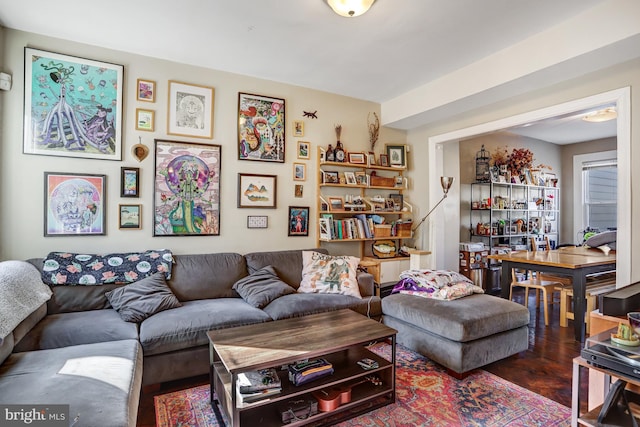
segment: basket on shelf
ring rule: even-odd
[[[377,176],[373,174],[371,174],[370,179],[370,185],[373,186],[390,187],[394,187],[395,185],[395,178],[393,177],[385,177]]]
[[[377,224],[375,225],[374,226],[374,237],[376,238],[387,237],[391,237],[391,231],[392,225],[388,224]]]
[[[396,226],[396,235],[397,237],[408,238],[412,237],[412,227],[413,223],[409,222],[405,223],[397,223]]]
[[[392,258],[396,256],[396,251],[397,251],[395,242],[391,240],[381,240],[373,242],[372,247],[372,252],[375,257],[380,258]]]

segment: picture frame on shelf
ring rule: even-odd
[[[366,164],[367,159],[364,152],[349,152],[347,155],[348,161],[349,163],[354,164],[362,164],[362,165]]]
[[[344,209],[344,199],[341,197],[328,197],[329,209],[329,211],[343,211]]]
[[[391,193],[393,194],[389,194],[389,199],[392,200],[393,204],[393,210],[397,212],[398,212],[402,211],[403,207],[403,194],[397,193]]]
[[[135,198],[139,197],[139,177],[140,169],[131,167],[121,167],[121,197],[128,197]]]
[[[285,163],[285,99],[239,92],[238,97],[238,159],[260,161]],[[304,136],[303,130],[301,135],[293,136]]]
[[[141,204],[119,204],[119,229],[141,229]]]
[[[403,168],[406,167],[406,145],[395,145],[388,144],[386,147],[386,153],[388,157],[389,166],[395,167],[399,167]]]
[[[237,208],[256,208],[275,209],[277,206],[277,175],[272,175],[238,173],[238,181]]]
[[[339,182],[339,173],[336,171],[327,171],[323,173],[325,183],[330,184],[338,184]]]
[[[136,98],[138,101],[154,103],[156,96],[156,82],[152,80],[138,78],[136,85]]]
[[[141,108],[136,108],[136,130],[153,132],[155,129],[155,111]]]
[[[306,179],[306,164],[302,163],[294,163],[293,166],[293,180],[296,181],[305,181]]]
[[[299,120],[295,120],[294,122],[293,120],[293,136],[296,137],[304,137],[304,121]]]
[[[370,166],[374,166],[377,164],[376,161],[376,157],[375,152],[371,151],[369,151],[367,155],[368,161],[368,165]]]
[[[153,226],[153,236],[216,236],[220,234],[220,193],[221,145],[155,139],[155,164]]]
[[[522,171],[524,178],[525,182],[524,183],[528,185],[537,185],[537,183],[534,183],[533,177],[530,169],[526,168],[525,167]]]
[[[124,66],[115,64],[25,47],[24,52],[25,68],[23,153],[28,154],[122,161],[123,87]],[[84,88],[84,94],[71,96],[73,88]],[[47,102],[43,102],[43,94],[48,95]],[[96,102],[87,101],[95,96]]]
[[[309,207],[289,206],[288,212],[289,210],[288,218],[289,216],[288,236],[309,236]]]
[[[379,166],[385,167],[389,167],[389,158],[387,154],[380,154],[379,157]]]
[[[328,218],[321,217],[320,219],[319,217],[319,231],[320,239],[323,240],[331,240],[331,220]]]
[[[62,236],[106,235],[106,175],[71,173],[44,172],[44,187],[45,191],[44,210],[44,237]]]
[[[310,157],[310,142],[304,141],[298,141],[297,146],[297,158],[300,159],[309,159]]]
[[[168,104],[167,133],[170,135],[186,136],[198,138],[206,138],[211,139],[213,135],[214,101],[215,89],[208,86],[185,83],[170,80],[168,83]]]
[[[346,185],[357,185],[356,177],[355,176],[354,172],[347,171],[343,173],[345,174]]]
[[[354,173],[357,185],[368,186],[368,175],[363,171],[356,171]]]
[[[247,228],[250,229],[264,229],[268,228],[268,216],[262,215],[251,215],[247,216]]]

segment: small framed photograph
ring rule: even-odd
[[[319,218],[320,238],[322,240],[331,240],[331,220],[328,218]]]
[[[294,191],[294,197],[298,198],[302,198],[303,196],[303,185],[301,184],[295,184]]]
[[[344,173],[345,175],[346,184],[349,185],[357,185],[357,183],[356,178],[354,172],[350,172],[348,171]]]
[[[119,204],[119,229],[141,229],[141,204]]]
[[[171,135],[176,135],[203,138],[213,138],[213,130],[214,88],[210,87],[190,84],[174,81],[169,81],[169,98],[167,126],[167,133]]]
[[[537,182],[534,183],[532,175],[531,170],[527,168],[524,168],[523,170],[524,180],[525,181],[524,183],[528,185],[537,185]]]
[[[389,200],[390,198],[393,202],[393,210],[397,212],[402,211],[403,207],[403,195],[398,193],[399,194],[389,194]]]
[[[309,159],[310,157],[310,143],[305,141],[298,141],[297,148],[297,155],[298,159]]]
[[[269,217],[260,215],[261,216],[254,216],[251,215],[247,216],[247,228],[251,229],[255,229],[268,228],[268,218]]]
[[[268,175],[250,174],[238,173],[238,208],[268,208],[275,209],[277,206],[276,200],[277,192],[277,175]]]
[[[354,164],[366,164],[366,160],[365,153],[363,152],[357,152],[353,153],[349,152],[348,155],[348,162]]]
[[[390,166],[397,167],[402,167],[402,168],[406,167],[406,145],[386,145],[386,153],[388,157],[388,161]]]
[[[383,167],[388,167],[389,165],[389,159],[388,155],[384,154],[380,154],[379,157],[379,165]]]
[[[138,78],[136,88],[137,88],[136,97],[137,101],[151,102],[151,103],[155,102],[156,90],[156,82],[151,80],[142,79]]]
[[[330,197],[328,198],[329,206],[329,210],[332,211],[343,211],[344,209],[344,201],[342,197]]]
[[[322,175],[324,175],[324,179],[326,184],[338,184],[339,182],[339,173],[336,171],[327,171]]]
[[[304,135],[304,122],[302,121],[293,121],[293,136],[296,137],[303,137]]]
[[[358,185],[362,185],[364,186],[368,184],[367,175],[364,171],[357,171],[353,174],[355,174],[356,184]]]
[[[368,165],[373,166],[377,165],[376,160],[375,152],[370,151],[369,153],[368,151]]]
[[[154,132],[155,115],[155,111],[151,110],[144,109],[138,108],[136,111],[136,130],[147,131]]]
[[[139,197],[139,176],[140,168],[121,167],[121,197],[131,197],[135,198]]]
[[[309,232],[308,226],[309,220],[309,207],[305,207],[289,206],[289,219],[288,236],[308,236]]]
[[[306,179],[306,164],[302,163],[294,163],[293,166],[293,180],[298,181],[305,181]]]

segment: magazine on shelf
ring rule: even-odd
[[[281,387],[281,381],[275,369],[273,368],[261,370],[242,372],[238,374],[237,384],[239,392],[243,394],[253,393],[265,390],[278,389]]]

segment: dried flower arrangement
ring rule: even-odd
[[[340,125],[334,125],[337,141],[338,142],[340,142],[341,133],[342,129],[342,126]]]
[[[512,176],[520,176],[523,169],[531,169],[533,160],[533,153],[529,149],[523,148],[514,148],[509,158],[507,168],[511,172]]]
[[[502,147],[504,148],[498,148],[491,156],[491,165],[494,166],[500,166],[505,165],[508,163],[509,157],[509,152],[507,147]]]
[[[373,151],[376,143],[379,137],[379,132],[380,124],[378,116],[375,112],[368,114],[367,122],[368,122],[369,139],[371,146],[371,151]],[[370,118],[371,114],[373,114],[374,119],[373,122]]]

